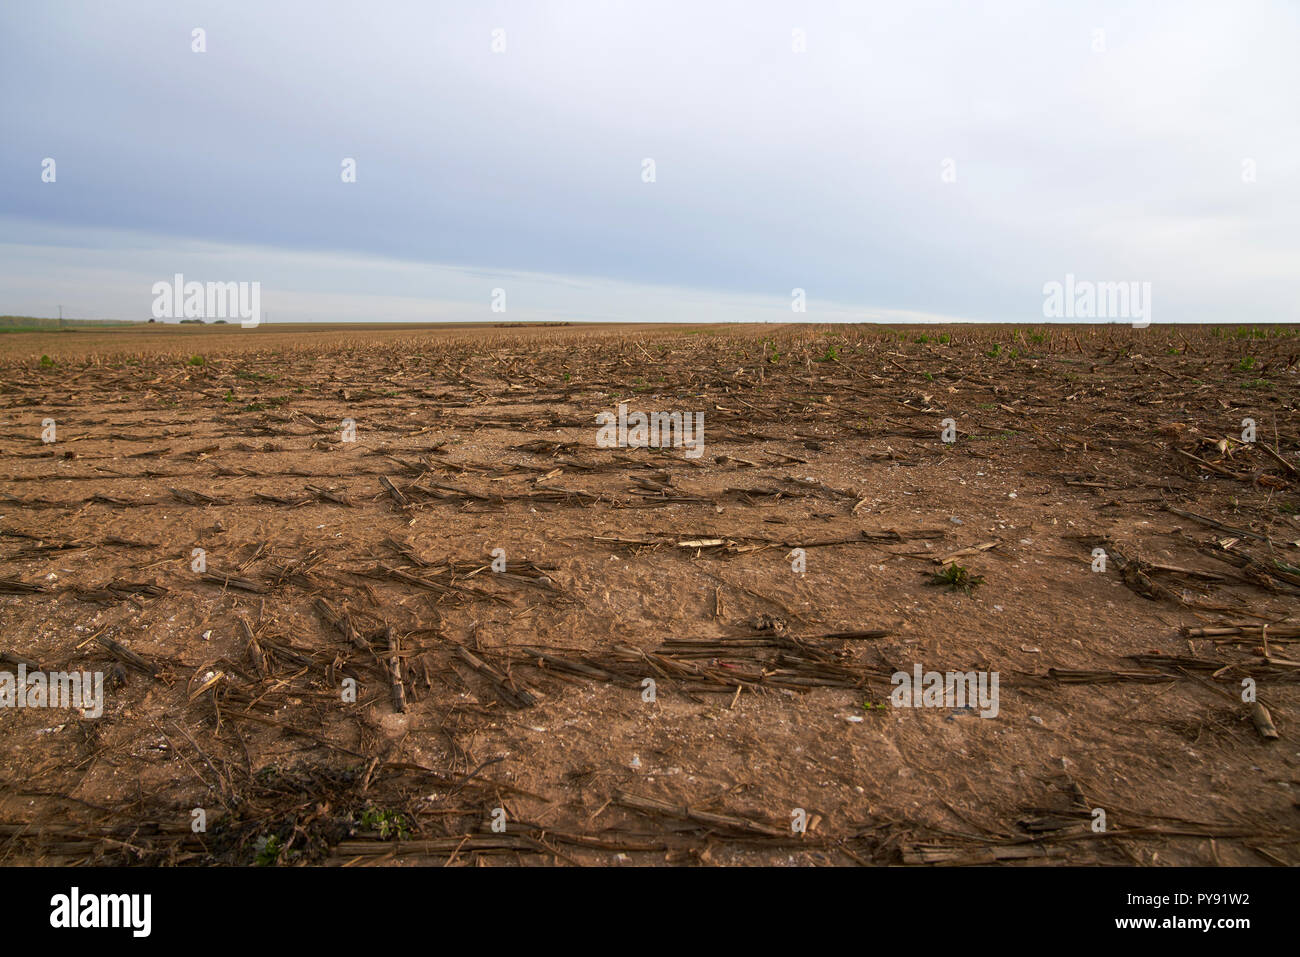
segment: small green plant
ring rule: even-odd
[[[832,345],[827,347],[823,355],[818,361],[825,362],[839,362],[839,353],[837,347]]]
[[[205,358],[198,355],[192,355],[188,360],[188,365],[193,366],[205,366]]]
[[[1255,356],[1244,356],[1239,361],[1237,365],[1238,371],[1245,372],[1249,372],[1253,370],[1256,364]]]
[[[943,333],[938,336],[938,343],[945,345],[950,344],[951,340],[951,336],[947,333]]]
[[[1000,357],[1002,350],[1001,345],[995,343],[992,348],[986,351],[985,355],[991,358],[996,358]]]
[[[254,844],[255,854],[254,864],[261,867],[274,866],[278,863],[283,850],[280,840],[277,836],[272,835],[268,837],[259,837]]]
[[[410,829],[403,815],[397,812],[368,809],[363,813],[360,824],[364,829],[376,831],[382,841],[393,837],[401,840],[409,835]]]
[[[983,576],[974,575],[967,567],[952,563],[945,566],[939,571],[932,574],[929,584],[936,586],[946,586],[955,591],[959,590],[967,594],[972,593],[976,587],[983,583]]]
[[[39,361],[39,365],[43,368],[52,368],[55,364],[53,360],[47,355],[42,355]]]
[[[235,400],[234,394],[232,390],[228,390],[223,398],[223,402],[227,403],[231,403]]]

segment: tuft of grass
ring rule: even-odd
[[[974,575],[969,568],[954,563],[945,566],[939,571],[932,574],[929,584],[936,586],[946,586],[955,591],[959,590],[967,594],[972,593],[984,580],[982,576]]]
[[[188,365],[193,366],[204,366],[206,361],[203,356],[193,355],[188,360]]]
[[[40,359],[39,362],[40,367],[45,368],[50,368],[54,367],[55,363],[49,356],[43,354]]]

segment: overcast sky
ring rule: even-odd
[[[1043,321],[1044,283],[1065,279],[1151,282],[1153,322],[1300,322],[1300,2],[977,3],[660,0],[653,2],[273,2],[138,0],[122,4],[46,1],[0,5],[0,313],[147,319],[158,280],[259,281],[267,321],[476,319]],[[494,288],[506,289],[506,315],[490,312]],[[792,289],[806,290],[807,313],[791,313]],[[356,183],[341,181],[344,159],[356,160]],[[205,31],[206,52],[193,52],[195,28]],[[42,182],[45,159],[55,160],[55,182]]]

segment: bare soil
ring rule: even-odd
[[[101,718],[68,710],[0,708],[0,858],[9,863],[906,864],[1300,864],[1297,798],[1300,719],[1300,342],[1295,329],[759,326],[330,330],[149,329],[0,336],[0,669],[100,670],[110,685]],[[705,451],[598,447],[596,416],[623,401],[631,411],[703,412]],[[997,716],[963,707],[894,708],[891,675],[923,670],[998,673]],[[934,583],[946,566],[978,579],[969,591]],[[1278,738],[1242,693],[1252,678]]]

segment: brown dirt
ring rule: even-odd
[[[158,329],[4,336],[1,343],[0,650],[48,669],[118,671],[102,718],[50,710],[0,709],[0,855],[6,862],[797,863],[1300,863],[1296,794],[1300,567],[1297,331],[1275,326],[1268,335],[1190,328],[761,327],[234,330]],[[623,399],[633,411],[703,411],[705,452],[597,448],[595,416]],[[891,674],[924,670],[994,670],[1000,677],[1000,714],[890,707]],[[930,583],[944,556],[993,542],[955,560],[984,581],[968,593]],[[1254,678],[1281,738],[1264,740],[1240,695],[1242,678]],[[396,660],[408,707],[397,713],[388,674]],[[141,670],[99,641],[108,638],[146,660]],[[1242,632],[1204,638],[1188,630],[1223,624]],[[192,549],[206,550],[207,580],[191,569]],[[191,809],[206,809],[207,832],[191,831]],[[806,549],[806,572],[792,571],[791,548]],[[1246,417],[1257,422],[1258,442],[1240,442]],[[1095,547],[1110,554],[1105,573],[1090,568]],[[345,704],[339,688],[351,675],[359,700]],[[44,419],[56,420],[57,442],[40,441]],[[795,808],[811,823],[806,835],[791,831]],[[489,567],[496,548],[505,549],[506,575]],[[506,832],[491,831],[494,808],[505,809]],[[643,678],[657,681],[657,700],[643,701]],[[356,421],[355,443],[342,441],[342,420]],[[940,441],[949,416],[958,441]]]

